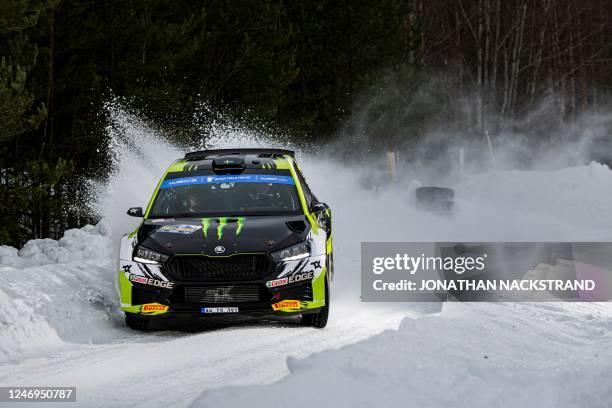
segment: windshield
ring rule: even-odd
[[[162,182],[148,217],[181,217],[219,215],[247,215],[298,214],[301,208],[295,184],[292,176],[266,174],[213,175],[206,175],[167,179]]]

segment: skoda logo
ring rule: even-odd
[[[225,247],[221,246],[218,246],[214,248],[214,252],[218,254],[221,254],[225,252]]]

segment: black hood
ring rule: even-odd
[[[296,216],[256,216],[234,217],[186,218],[145,220],[139,231],[139,243],[147,247],[170,255],[181,254],[199,254],[213,256],[225,256],[240,253],[269,253],[300,242],[306,239],[310,226],[304,214]]]

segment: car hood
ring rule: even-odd
[[[226,256],[239,253],[272,252],[305,240],[310,228],[308,221],[304,215],[296,216],[258,216],[158,219],[145,220],[139,231],[139,241],[146,247],[169,254],[193,254],[213,256]]]

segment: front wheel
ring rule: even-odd
[[[328,280],[326,278],[325,285],[325,305],[321,308],[319,312],[315,313],[307,314],[302,315],[302,324],[306,326],[318,328],[325,328],[327,324],[329,313],[329,307],[330,301]]]

